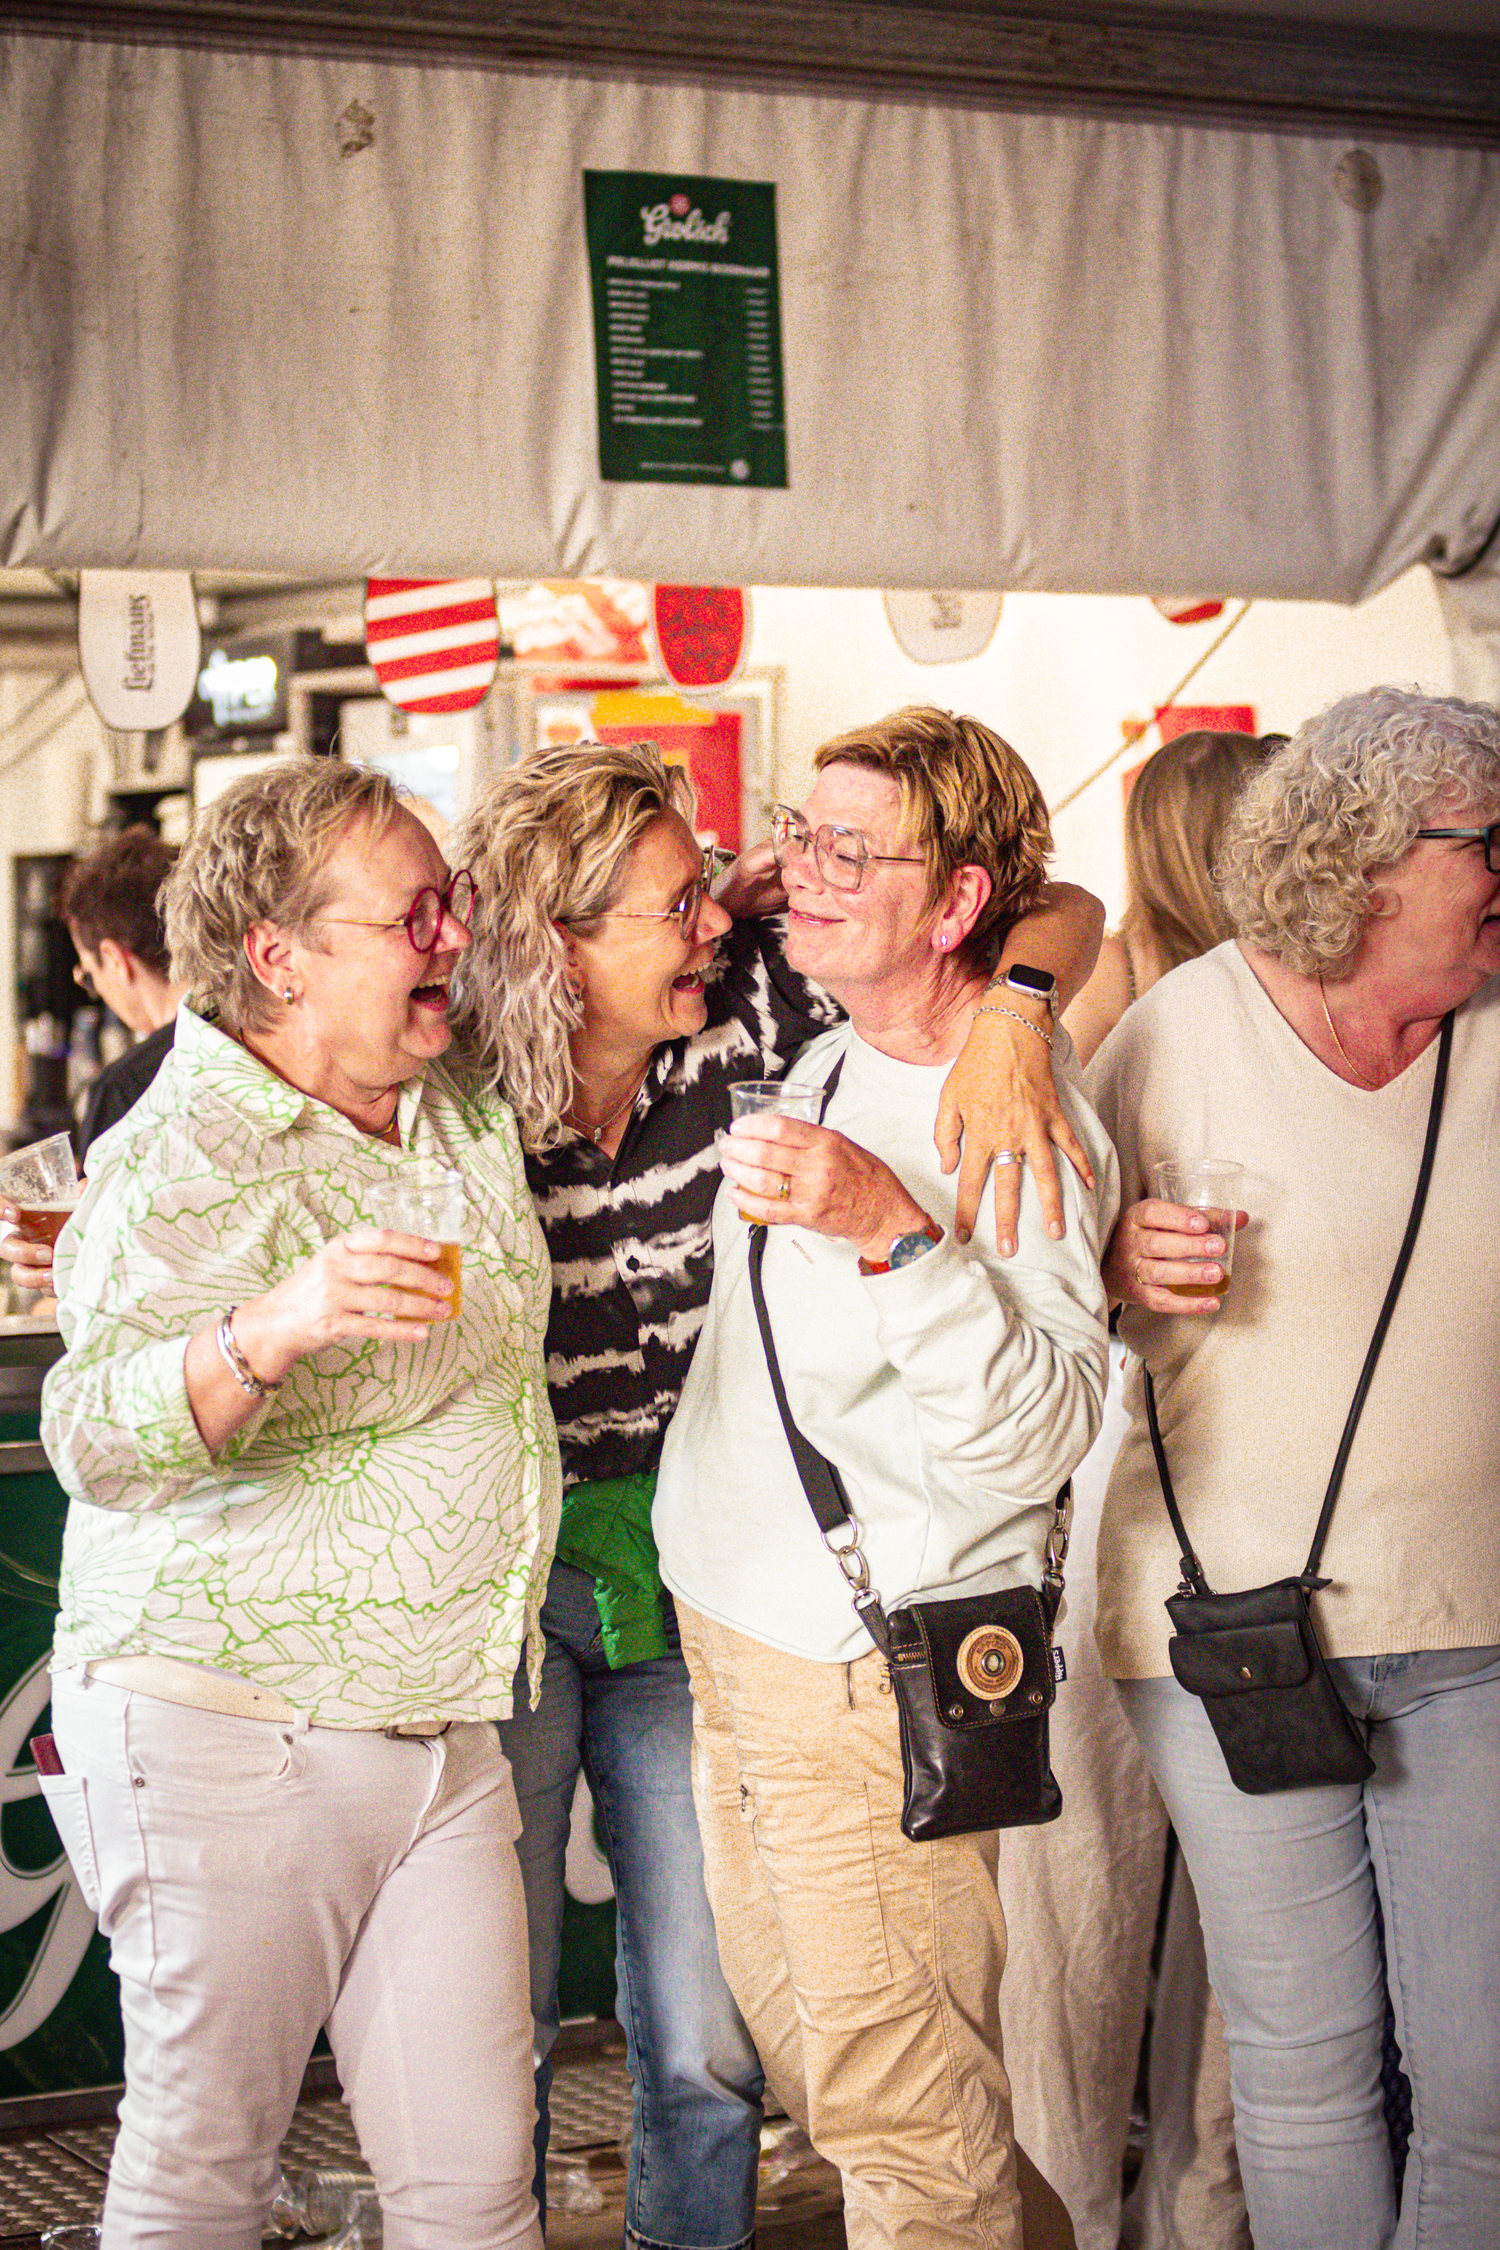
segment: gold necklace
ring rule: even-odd
[[[1380,1090],[1379,1083],[1368,1078],[1359,1068],[1345,1048],[1329,1009],[1322,975],[1318,979],[1319,988],[1325,1020],[1337,1050],[1347,1067],[1365,1088],[1369,1090]]]
[[[636,1099],[650,1066],[650,1056],[625,1097],[609,1115],[597,1126],[590,1125],[578,1115],[572,1103],[564,1114],[565,1120],[571,1121],[580,1133],[590,1138],[596,1147],[600,1144],[604,1136]]]

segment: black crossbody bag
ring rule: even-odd
[[[771,1382],[791,1452],[818,1528],[850,1586],[854,1610],[886,1660],[898,1708],[904,1779],[901,1829],[909,1840],[920,1841],[1051,1821],[1060,1814],[1063,1798],[1050,1766],[1048,1715],[1056,1693],[1051,1635],[1062,1593],[1071,1499],[1068,1485],[1057,1498],[1042,1589],[1023,1587],[955,1599],[911,1601],[887,1613],[873,1587],[839,1471],[802,1434],[790,1412],[770,1326],[761,1279],[767,1229],[755,1226],[750,1249],[751,1289]]]
[[[1331,1583],[1317,1572],[1363,1408],[1414,1247],[1431,1177],[1447,1081],[1454,1018],[1443,1018],[1424,1149],[1407,1226],[1349,1410],[1306,1565],[1300,1576],[1236,1593],[1216,1594],[1209,1587],[1179,1511],[1162,1442],[1151,1374],[1143,1375],[1148,1426],[1164,1499],[1181,1554],[1182,1584],[1165,1605],[1176,1629],[1167,1649],[1174,1674],[1181,1686],[1202,1699],[1235,1786],[1250,1795],[1364,1781],[1375,1771],[1360,1731],[1337,1691],[1314,1628],[1308,1596]]]

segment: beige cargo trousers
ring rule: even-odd
[[[1066,2210],[1022,2156],[1019,2191],[1009,2088],[1001,2051],[998,1992],[1007,1949],[992,1833],[915,1845],[901,1835],[902,1773],[896,1703],[878,1654],[847,1664],[814,1662],[780,1652],[677,1604],[694,1697],[694,1794],[723,1969],[779,2099],[842,2176],[849,2250],[932,2250],[961,2243],[982,2250],[1072,2250]]]

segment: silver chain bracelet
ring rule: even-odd
[[[1053,1035],[1028,1019],[1011,1007],[981,1002],[975,1009],[975,1015],[989,1013],[1008,1017],[1021,1024],[1039,1038],[1050,1051],[1053,1046]]]
[[[217,1346],[226,1366],[244,1392],[257,1399],[267,1398],[280,1388],[280,1380],[268,1383],[256,1375],[233,1334],[232,1321],[237,1307],[232,1306],[222,1317],[216,1333]]]

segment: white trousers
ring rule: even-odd
[[[126,2090],[105,2207],[103,2250],[257,2250],[274,2189],[277,2157],[316,2033],[326,2024],[356,2130],[379,2187],[387,2250],[538,2250],[541,2240],[531,2189],[534,2110],[525,1910],[514,1844],[520,1826],[510,1773],[492,1726],[465,1724],[430,1742],[237,1718],[174,1705],[71,1672],[53,1680],[53,1728],[65,1773],[45,1790],[83,1890],[98,1914],[120,1982],[126,2041]]]

